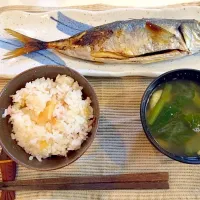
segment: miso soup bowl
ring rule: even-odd
[[[99,116],[99,105],[97,97],[93,88],[87,80],[87,79],[77,72],[67,67],[59,66],[43,66],[30,69],[20,74],[10,81],[3,89],[0,94],[0,143],[4,151],[11,159],[20,164],[28,168],[36,170],[52,170],[61,168],[69,165],[82,156],[91,145],[95,137],[98,128]],[[44,159],[40,163],[35,157],[33,160],[29,160],[29,154],[24,151],[24,149],[17,145],[17,142],[11,138],[12,127],[9,121],[9,117],[3,118],[1,117],[5,109],[11,104],[12,104],[12,100],[10,96],[16,93],[16,91],[24,87],[26,83],[42,77],[48,78],[55,79],[58,74],[62,75],[66,75],[72,77],[76,81],[83,87],[83,97],[90,97],[91,101],[92,101],[91,105],[93,108],[93,114],[95,119],[93,124],[92,129],[88,135],[88,138],[82,143],[81,148],[75,151],[69,151],[66,157],[54,156]]]
[[[152,81],[147,88],[144,93],[141,101],[140,110],[140,116],[142,125],[147,138],[156,149],[165,155],[174,160],[185,163],[192,164],[200,164],[200,157],[192,157],[182,156],[176,155],[166,150],[160,146],[152,135],[148,127],[147,121],[146,118],[146,113],[149,99],[156,88],[161,84],[169,81],[176,80],[189,80],[194,81],[200,84],[200,72],[199,70],[187,69],[179,69],[177,70],[173,70],[163,74]]]

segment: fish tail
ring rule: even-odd
[[[40,50],[49,48],[48,47],[48,42],[46,42],[36,39],[26,36],[13,30],[9,29],[5,29],[5,31],[16,38],[24,44],[24,46],[16,49],[5,54],[3,59],[8,59],[16,57],[22,55],[37,51]]]

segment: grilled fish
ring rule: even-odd
[[[32,52],[44,49],[53,49],[69,56],[91,61],[107,63],[149,63],[172,59],[196,53],[200,51],[200,23],[195,20],[183,20],[161,19],[131,19],[133,20],[122,21],[118,21],[93,28],[75,35],[69,38],[50,42],[46,42],[28,37],[10,29],[5,29],[8,33],[17,38],[24,43],[24,46],[8,53],[5,55],[5,59],[11,58]]]

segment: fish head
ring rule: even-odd
[[[196,53],[200,51],[200,22],[195,20],[192,20],[192,21],[184,23],[180,26],[180,30],[181,32],[187,47],[190,53]]]

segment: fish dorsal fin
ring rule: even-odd
[[[170,42],[170,39],[175,36],[174,34],[159,26],[148,21],[147,20],[145,27],[148,32],[150,35],[153,41],[159,43],[165,43],[165,44]]]

